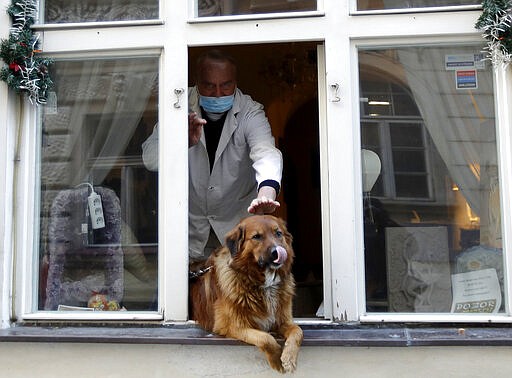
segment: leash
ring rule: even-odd
[[[197,270],[199,271],[189,271],[189,280],[195,279],[203,275],[209,271],[213,268],[213,265],[212,265],[202,269]]]

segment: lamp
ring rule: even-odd
[[[362,149],[362,168],[363,188],[363,192],[369,193],[373,187],[381,171],[381,162],[379,156],[375,152],[366,149]]]
[[[366,205],[369,210],[369,218],[372,224],[374,220],[373,213],[371,203],[370,192],[374,185],[380,173],[381,169],[381,163],[380,159],[376,153],[370,150],[362,149],[361,153],[362,155],[362,175],[363,183],[364,201],[366,201]]]

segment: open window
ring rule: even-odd
[[[278,197],[281,207],[275,215],[286,220],[288,227],[294,238],[293,246],[296,257],[293,270],[297,285],[297,294],[294,304],[294,316],[304,318],[316,317],[319,308],[323,301],[323,280],[322,223],[320,187],[320,154],[319,135],[317,42],[312,42],[223,46],[222,49],[234,57],[238,66],[238,88],[264,106],[277,146],[283,154],[284,167],[281,192]],[[189,49],[189,72],[193,74],[196,57],[209,47],[195,47]],[[193,84],[192,76],[189,84]]]

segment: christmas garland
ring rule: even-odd
[[[482,13],[474,26],[483,32],[482,36],[487,40],[487,46],[486,48],[488,57],[496,67],[497,64],[508,65],[512,60],[512,34],[511,30],[512,22],[512,5],[511,0],[482,0]]]
[[[3,67],[0,72],[0,79],[8,84],[8,86],[19,93],[27,93],[31,103],[37,105],[46,103],[47,95],[53,84],[48,72],[48,67],[53,61],[48,58],[44,58],[37,55],[42,51],[38,49],[39,44],[38,40],[39,36],[33,33],[31,27],[34,23],[37,16],[37,0],[13,0],[7,11],[12,21],[12,25],[8,39],[2,39],[0,43],[0,56],[7,66]]]

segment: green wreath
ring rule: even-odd
[[[12,24],[8,39],[2,39],[0,43],[0,56],[6,65],[0,71],[0,79],[8,84],[7,85],[18,93],[27,93],[30,102],[37,105],[46,103],[48,92],[53,86],[48,70],[49,65],[53,63],[52,59],[41,57],[39,47],[38,35],[34,34],[31,28],[35,21],[37,14],[37,0],[12,0],[12,4],[8,7],[7,12],[11,18]]]
[[[474,26],[483,32],[483,36],[487,41],[487,49],[488,58],[495,64],[509,64],[512,60],[512,34],[511,30],[512,22],[512,4],[510,0],[482,0],[482,13]]]

